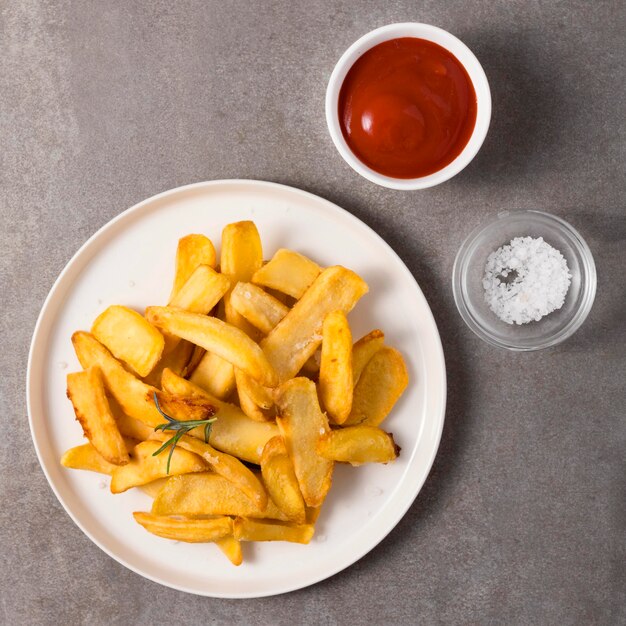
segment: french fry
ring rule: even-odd
[[[257,508],[262,510],[266,507],[268,499],[267,494],[263,485],[252,471],[234,456],[218,451],[209,444],[184,434],[178,441],[174,453],[180,448],[180,452],[187,451],[199,457],[215,472],[231,482],[256,504]],[[172,435],[165,432],[155,432],[152,437],[160,441],[168,440]]]
[[[254,502],[232,483],[221,476],[212,472],[186,474],[170,477],[153,502],[152,513],[156,515],[184,515],[189,516],[212,515],[227,515],[276,519],[286,521],[286,517],[270,499],[264,511],[257,507]]]
[[[82,427],[85,436],[93,445],[102,457],[114,465],[123,465],[129,462],[129,456],[106,397],[101,371],[96,365],[83,371],[67,374],[67,394],[73,406],[76,417]]]
[[[190,312],[206,315],[211,311],[228,290],[230,286],[230,281],[225,275],[218,273],[208,265],[199,265],[193,272],[185,283],[171,300],[169,306],[183,309]]]
[[[225,359],[238,368],[243,370],[260,383],[270,387],[276,386],[277,380],[276,374],[260,347],[241,330],[216,318],[192,313],[169,307],[149,307],[146,312],[147,317],[151,323],[167,332],[187,340]]]
[[[234,566],[239,566],[243,561],[243,557],[241,543],[232,536],[226,536],[215,541],[216,544]]]
[[[188,378],[195,370],[203,358],[206,353],[204,349],[198,346],[193,346],[192,343],[193,348],[193,352],[191,357],[187,364],[180,373],[182,377]]]
[[[137,312],[123,306],[114,305],[109,307],[97,317],[92,327],[91,332],[114,356],[128,365],[140,376],[147,376],[160,359],[164,349],[164,339],[160,332]]]
[[[308,544],[314,535],[314,526],[307,524],[298,525],[288,524],[283,524],[275,522],[261,522],[245,518],[239,517],[234,520],[234,538],[240,541],[284,541],[304,544]]]
[[[235,388],[235,377],[234,368],[232,364],[213,353],[207,351],[204,355],[196,368],[191,375],[190,380],[195,384],[200,387],[211,395],[222,400],[226,399],[231,395]]]
[[[256,271],[252,278],[253,283],[274,289],[298,299],[303,295],[320,273],[321,269],[316,263],[299,253],[285,249],[279,249],[268,263]]]
[[[352,359],[352,338],[350,328],[345,314],[341,311],[335,311],[327,315],[323,323],[323,334],[320,369],[319,374],[319,395],[326,412],[336,424],[342,424],[349,416],[352,404],[353,386]]]
[[[320,345],[323,320],[329,312],[340,310],[347,314],[354,306],[360,297],[369,291],[367,285],[356,273],[340,266],[334,266],[326,269],[317,277],[311,286],[283,319],[261,343],[267,358],[277,374],[280,383],[287,381],[297,374],[305,363],[315,352]]]
[[[269,440],[265,446],[261,458],[261,470],[264,482],[271,498],[280,510],[291,520],[302,525],[306,520],[305,505],[295,473],[293,464],[287,453],[283,438],[279,436]]]
[[[109,475],[119,466],[110,463],[102,457],[91,443],[87,443],[82,445],[71,448],[66,451],[61,458],[61,464],[66,468],[87,470]]]
[[[269,439],[279,434],[276,424],[268,422],[258,422],[251,419],[244,414],[239,407],[222,401],[212,396],[194,384],[166,370],[163,375],[162,384],[164,390],[179,397],[205,401],[215,406],[217,419],[212,425],[209,442],[216,448],[246,461],[259,464],[263,448]],[[203,438],[203,428],[198,428],[190,433]]]
[[[160,382],[163,370],[167,368],[179,374],[184,372],[193,354],[196,347],[189,342],[180,340],[178,337],[168,336],[165,339],[166,347],[161,358],[153,370],[147,376],[143,378],[144,382],[153,386],[160,386]]]
[[[162,488],[163,488],[168,479],[169,478],[160,478],[144,485],[139,486],[138,488],[151,498],[155,499]]]
[[[129,464],[118,467],[112,472],[111,489],[112,494],[121,493],[133,487],[144,485],[160,478],[164,478],[170,475],[174,475],[205,471],[207,470],[207,464],[198,456],[176,446],[172,453],[169,471],[167,469],[169,450],[166,450],[155,456],[152,455],[160,448],[161,444],[157,441],[145,441],[138,444],[132,452],[133,457]]]
[[[256,225],[251,221],[242,221],[229,224],[222,230],[221,265],[221,272],[228,276],[231,281],[231,291],[238,282],[248,282],[256,270],[261,267],[263,260],[262,243]],[[231,302],[231,294],[230,290],[224,298],[225,312],[225,320],[243,331],[254,339],[258,339],[258,332],[245,318],[236,311]]]
[[[330,460],[358,465],[365,463],[387,463],[396,459],[401,449],[396,445],[392,435],[377,427],[360,425],[339,429],[328,433],[318,441],[317,450],[320,455]]]
[[[230,296],[230,302],[233,309],[264,334],[268,334],[286,315],[290,311],[288,307],[259,287],[251,283],[243,282],[238,282],[234,288]]]
[[[109,401],[110,407],[119,431],[123,437],[133,439],[137,441],[144,441],[149,439],[154,430],[143,422],[127,415],[123,412],[116,400],[110,396]]]
[[[389,413],[405,389],[408,383],[408,372],[402,356],[397,350],[389,347],[382,347],[369,361],[365,367],[354,390],[352,409],[350,415],[344,425],[355,425],[360,424],[372,426],[378,426]]]
[[[248,376],[241,370],[235,369],[235,376],[240,404],[241,408],[246,415],[256,421],[267,421],[272,419],[269,410],[273,405],[273,401],[271,393]]]
[[[354,345],[352,349],[353,386],[356,386],[363,370],[369,361],[384,345],[384,332],[378,329],[375,329],[357,341]]]
[[[216,256],[215,249],[212,243],[206,236],[198,234],[190,234],[180,239],[177,246],[175,276],[172,291],[170,297],[170,302],[187,281],[196,268],[200,265],[207,265],[213,268],[216,266]]]
[[[295,472],[302,494],[307,505],[313,507],[321,506],[331,485],[333,466],[333,462],[323,458],[316,452],[317,440],[329,431],[327,418],[319,408],[315,384],[307,378],[296,378],[285,383],[279,388],[276,400],[278,411],[277,423],[294,466]]]
[[[191,543],[204,543],[217,541],[233,533],[233,521],[228,517],[221,517],[209,519],[176,519],[165,516],[158,516],[143,512],[132,513],[136,521],[151,533],[161,537],[173,540]]]
[[[100,367],[106,389],[115,399],[124,413],[153,427],[163,423],[163,418],[156,408],[154,401],[154,393],[156,392],[160,405],[166,413],[180,420],[204,420],[213,415],[215,408],[206,399],[198,398],[193,402],[159,391],[153,387],[144,383],[127,371],[92,334],[82,331],[77,331],[72,336],[72,342],[78,358],[84,369],[96,365]],[[198,436],[202,435],[198,430]]]

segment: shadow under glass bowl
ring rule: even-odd
[[[538,350],[556,345],[572,335],[582,324],[592,307],[596,290],[596,269],[590,249],[579,233],[561,218],[536,210],[503,211],[489,222],[478,227],[469,235],[462,245],[455,260],[452,279],[454,298],[460,314],[469,327],[481,338],[492,345],[516,351]],[[520,325],[506,323],[500,320],[487,304],[482,280],[484,276],[487,259],[490,253],[507,244],[514,238],[528,236],[541,238],[561,253],[566,260],[572,278],[563,306],[539,320]]]

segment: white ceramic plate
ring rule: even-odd
[[[45,475],[62,505],[85,534],[109,555],[132,570],[156,582],[191,593],[217,597],[242,598],[278,594],[311,585],[342,570],[370,551],[391,531],[415,499],[428,474],[438,447],[444,419],[446,383],[444,359],[438,332],[428,304],[410,272],[390,247],[366,225],[334,204],[301,190],[266,182],[233,180],[201,183],[175,189],[145,200],[112,220],[83,245],[58,278],[43,307],[33,337],[28,363],[27,400],[33,441]],[[73,330],[89,328],[96,315],[108,305],[121,303],[142,310],[146,305],[166,303],[173,277],[173,261],[178,238],[192,232],[203,232],[219,244],[222,227],[228,222],[254,219],[261,233],[266,259],[279,247],[289,247],[312,257],[322,265],[342,264],[361,274],[371,289],[349,316],[355,338],[378,326],[385,331],[388,344],[400,348],[407,361],[411,384],[383,426],[392,433],[403,451],[396,463],[358,467],[337,466],[333,479],[333,485],[316,526],[316,536],[309,546],[283,543],[245,544],[244,564],[236,569],[214,546],[173,542],[151,535],[133,521],[132,511],[149,510],[151,499],[137,489],[113,497],[108,490],[109,478],[95,473],[64,469],[58,462],[63,451],[84,441],[65,392],[67,372],[80,368],[69,341]]]

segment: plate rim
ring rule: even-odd
[[[279,595],[303,589],[328,579],[351,566],[380,544],[398,524],[415,501],[428,477],[440,446],[445,419],[447,399],[447,377],[444,352],[438,327],[429,304],[414,276],[394,249],[370,226],[348,211],[329,200],[311,192],[285,184],[262,180],[233,178],[202,181],[176,187],[160,192],[141,201],[124,210],[97,229],[74,253],[54,281],[42,305],[34,327],[28,354],[26,378],[26,402],[30,435],[40,466],[49,485],[58,501],[77,527],[102,551],[121,565],[148,580],[179,591],[205,597],[236,599],[258,598]],[[435,436],[435,443],[426,464],[427,469],[412,495],[396,513],[392,521],[383,532],[367,543],[363,549],[355,551],[348,560],[330,568],[321,575],[316,575],[314,580],[283,585],[280,589],[258,592],[226,593],[188,588],[143,571],[128,562],[123,555],[116,554],[95,537],[76,517],[59,492],[46,468],[41,450],[36,437],[32,408],[35,393],[32,383],[35,352],[39,343],[46,340],[46,335],[41,336],[43,323],[65,276],[70,272],[83,253],[96,240],[121,221],[130,218],[148,205],[174,195],[199,189],[228,185],[238,185],[282,190],[311,199],[315,202],[324,204],[330,210],[338,213],[360,228],[364,229],[397,259],[402,270],[414,286],[426,305],[430,322],[436,331],[433,337],[440,368],[438,373],[441,381],[439,398],[437,403],[440,407],[439,415],[430,417],[438,419],[438,427]]]

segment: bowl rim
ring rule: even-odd
[[[336,149],[349,166],[366,179],[384,187],[400,190],[411,190],[424,189],[445,182],[463,170],[475,157],[483,143],[490,125],[492,105],[490,88],[484,69],[469,47],[451,33],[439,27],[419,22],[402,22],[382,26],[367,33],[354,42],[342,55],[337,62],[328,81],[325,100],[325,110],[328,129]],[[377,44],[400,37],[412,37],[426,39],[440,45],[453,54],[466,70],[475,89],[477,100],[477,115],[474,129],[466,145],[459,155],[445,167],[430,175],[411,179],[401,179],[380,174],[366,165],[352,152],[344,138],[339,123],[338,100],[340,88],[349,70],[357,59]]]
[[[502,211],[473,229],[461,244],[454,261],[452,276],[452,289],[457,310],[466,324],[473,332],[487,343],[497,347],[519,352],[529,352],[553,347],[561,343],[574,334],[586,319],[593,305],[597,287],[597,276],[594,258],[588,245],[578,230],[562,218],[538,209],[512,209]],[[468,253],[478,237],[502,220],[520,217],[526,213],[551,222],[568,233],[577,248],[582,260],[582,273],[585,277],[580,305],[568,323],[550,336],[532,345],[520,345],[513,341],[507,341],[496,337],[475,318],[466,303],[464,273]]]

